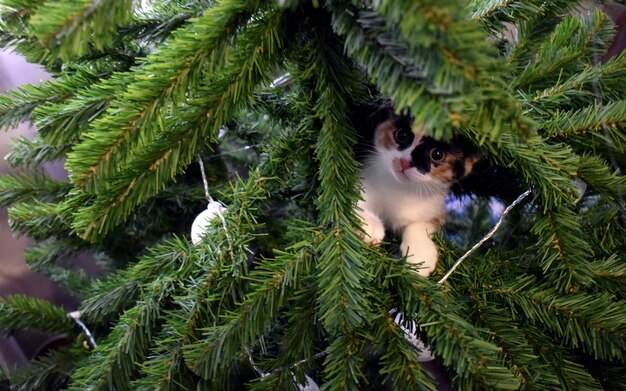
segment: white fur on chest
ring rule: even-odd
[[[381,176],[364,171],[361,181],[363,188],[363,200],[359,204],[359,208],[371,211],[377,215],[391,228],[396,231],[401,230],[410,223],[427,223],[437,220],[443,220],[445,214],[444,205],[444,199],[447,189],[440,187],[434,187],[428,184],[412,183],[399,183],[388,176]]]

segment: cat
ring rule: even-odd
[[[398,115],[389,110],[386,118],[375,127],[370,145],[362,160],[360,175],[361,199],[357,204],[356,212],[361,221],[363,232],[360,233],[366,243],[374,245],[380,244],[385,239],[385,225],[402,235],[400,250],[410,264],[421,265],[418,271],[420,275],[427,276],[435,269],[438,258],[438,252],[431,236],[440,229],[445,219],[445,197],[451,185],[469,173],[478,158],[478,150],[468,142],[460,138],[456,138],[447,143],[424,135],[422,126],[414,126],[412,118],[406,114]]]

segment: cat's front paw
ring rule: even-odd
[[[359,236],[361,236],[366,243],[372,245],[376,245],[380,244],[383,240],[385,235],[385,228],[383,223],[381,219],[373,213],[369,211],[363,211],[360,216],[361,218],[363,231],[359,231]]]
[[[438,251],[436,246],[430,237],[431,228],[427,226],[417,224],[406,227],[403,233],[403,239],[400,248],[403,255],[406,255],[407,262],[415,265],[419,265],[418,273],[423,276],[429,276],[436,267],[438,256]]]
[[[408,263],[416,265],[419,265],[418,273],[423,276],[427,277],[433,272],[436,266],[438,258],[438,254],[436,249],[433,244],[433,249],[419,249],[416,251],[406,246],[401,246],[401,250],[403,254],[407,254],[406,258]]]

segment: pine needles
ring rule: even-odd
[[[69,287],[82,300],[80,314],[99,342],[94,349],[64,310],[40,300],[14,296],[0,302],[0,329],[6,333],[35,328],[65,334],[72,343],[34,361],[32,366],[7,375],[14,389],[184,390],[189,389],[299,389],[309,376],[328,390],[437,389],[437,382],[417,361],[418,348],[407,339],[401,326],[416,321],[421,339],[433,352],[443,374],[462,390],[616,389],[626,384],[621,368],[626,362],[626,320],[624,206],[626,54],[599,62],[616,28],[603,12],[574,13],[577,2],[511,1],[284,1],[153,1],[142,10],[133,1],[64,1],[6,0],[0,8],[0,41],[47,67],[54,79],[37,86],[25,86],[0,98],[0,128],[31,120],[39,129],[34,140],[16,139],[7,160],[17,172],[0,178],[0,204],[8,207],[13,230],[37,241],[27,254],[27,263]],[[355,142],[367,133],[377,104],[389,97],[435,137],[465,136],[495,169],[481,195],[497,195],[512,184],[532,189],[533,199],[521,205],[496,235],[453,273],[443,286],[435,284],[468,244],[454,237],[481,237],[480,225],[459,221],[438,238],[441,256],[432,280],[421,277],[395,255],[394,240],[376,249],[362,242],[354,209],[360,194]],[[192,219],[207,206],[201,177],[193,162],[200,156],[205,163],[211,194],[226,206],[225,227],[217,219],[198,246],[186,240]],[[66,258],[84,251],[95,255],[108,273],[96,282]],[[70,181],[53,181],[41,171],[48,162],[65,159]],[[490,221],[486,208],[476,208],[476,219]],[[290,81],[277,87],[271,80],[287,73]],[[392,311],[401,311],[400,324],[395,323]]]

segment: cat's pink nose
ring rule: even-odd
[[[410,168],[411,167],[411,163],[410,160],[402,159],[400,159],[400,163],[402,172],[403,172]]]

